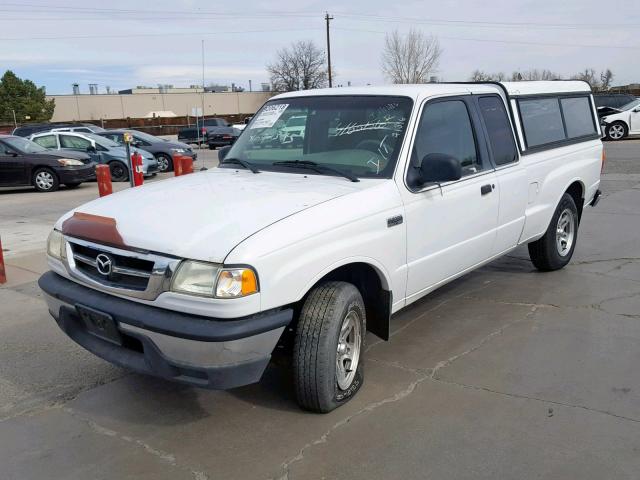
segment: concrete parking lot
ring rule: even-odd
[[[0,289],[0,479],[42,478],[257,479],[337,478],[346,479],[394,478],[465,479],[527,478],[636,479],[640,471],[640,184],[640,140],[605,144],[608,160],[602,184],[604,197],[597,207],[585,209],[574,259],[564,270],[545,274],[534,271],[524,247],[446,286],[393,317],[390,343],[368,337],[365,385],[353,401],[327,415],[306,414],[296,407],[287,362],[271,365],[261,383],[225,392],[200,390],[145,377],[112,366],[77,346],[60,331],[48,314],[35,280],[46,269],[43,252],[46,236],[56,218],[70,208],[98,196],[95,185],[87,184],[75,190],[42,195],[28,190],[0,191],[0,232],[8,265],[9,283]],[[217,156],[207,150],[204,164],[214,166]]]

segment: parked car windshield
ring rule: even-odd
[[[38,153],[47,152],[47,149],[30,140],[24,138],[18,137],[9,137],[2,140],[11,147],[19,152],[26,153],[26,154],[33,153]]]
[[[254,117],[225,158],[233,158],[249,162],[262,170],[282,170],[284,166],[273,163],[288,161],[314,162],[357,177],[390,178],[393,173],[412,106],[412,100],[406,97],[384,96],[315,96],[281,99],[268,102]]]
[[[131,134],[136,138],[145,141],[149,143],[158,143],[162,141],[159,137],[156,137],[147,133],[138,131],[130,131]]]
[[[109,149],[112,148],[116,147],[120,147],[121,146],[117,143],[109,139],[99,135],[93,134],[84,134],[84,136],[93,140],[99,145]]]
[[[636,99],[620,107],[620,110],[624,111],[629,110],[636,107],[640,105],[640,99]]]

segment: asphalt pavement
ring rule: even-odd
[[[596,208],[585,208],[574,259],[564,270],[548,273],[534,271],[524,247],[445,286],[392,318],[392,339],[386,343],[368,335],[365,386],[351,402],[327,415],[305,413],[296,406],[287,363],[272,364],[261,383],[225,392],[201,390],[134,374],[106,363],[76,345],[61,332],[49,316],[35,281],[46,268],[43,251],[46,236],[56,218],[68,209],[97,196],[96,185],[87,184],[76,190],[44,194],[27,191],[0,191],[0,233],[7,258],[9,283],[0,288],[0,479],[268,479],[368,479],[377,478],[430,479],[529,478],[638,479],[640,470],[640,171],[640,140],[606,144],[608,161],[603,178],[604,197]]]

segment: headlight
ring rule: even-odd
[[[64,159],[59,159],[57,160],[60,165],[65,166],[80,166],[84,164],[79,160],[75,159],[70,159],[62,158]]]
[[[238,268],[236,269],[225,269],[220,271],[216,287],[216,297],[221,298],[233,298],[246,296],[258,292],[257,278],[255,272],[249,268]]]
[[[189,260],[181,263],[176,272],[170,289],[175,292],[218,298],[238,298],[258,292],[257,276],[251,268],[239,268],[223,269],[219,265]]]
[[[184,153],[188,150],[186,150],[182,148],[172,148],[171,151],[175,153]]]
[[[52,230],[48,238],[47,243],[47,254],[57,259],[61,259],[66,257],[66,250],[65,241],[63,236],[60,232],[56,230]]]

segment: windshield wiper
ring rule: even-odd
[[[255,166],[248,162],[247,161],[236,158],[225,158],[221,163],[220,161],[220,165],[229,164],[237,164],[249,170],[255,174],[260,173],[260,169],[259,171]]]
[[[303,168],[314,170],[320,173],[327,172],[333,173],[348,179],[353,182],[359,182],[360,180],[355,176],[348,173],[332,167],[321,164],[311,161],[291,160],[286,161],[277,161],[272,163],[272,165],[277,166],[288,166],[296,168]]]

